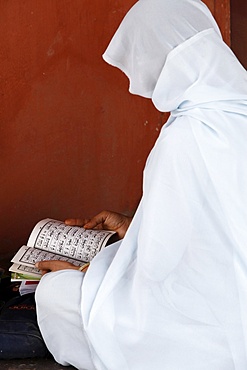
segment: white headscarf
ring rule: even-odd
[[[144,172],[143,197],[126,235],[122,242],[107,248],[94,259],[85,277],[83,288],[82,311],[85,328],[92,348],[97,369],[112,370],[193,370],[247,370],[247,364],[247,143],[247,73],[221,38],[218,28],[210,12],[200,0],[139,0],[127,14],[113,38],[104,55],[105,60],[125,72],[129,79],[131,92],[151,99],[159,111],[170,111],[171,115],[148,158]]]
[[[145,97],[151,98],[160,74],[165,63],[168,55],[173,49],[201,31],[209,29],[214,29],[220,38],[220,31],[214,19],[206,6],[201,1],[195,0],[182,0],[164,1],[154,0],[151,2],[147,0],[139,0],[131,9],[120,25],[103,56],[106,61],[122,70],[130,80],[130,92]]]

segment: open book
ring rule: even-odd
[[[40,271],[35,266],[36,262],[44,260],[61,260],[70,262],[77,266],[81,266],[86,263],[91,261],[97,253],[99,253],[103,248],[117,240],[117,235],[114,231],[100,230],[87,230],[82,227],[74,226],[69,226],[60,221],[47,218],[37,223],[32,231],[28,240],[27,245],[21,247],[11,261],[13,264],[10,268],[12,280],[39,280],[41,276]]]

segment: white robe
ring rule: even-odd
[[[154,105],[161,111],[171,111],[171,115],[148,158],[144,172],[143,197],[125,237],[122,241],[108,247],[93,260],[82,285],[81,312],[85,332],[89,341],[94,365],[99,370],[247,370],[247,112],[247,74],[230,50],[212,27],[201,31],[183,41],[169,52],[151,95]],[[110,49],[104,58],[114,64]],[[131,75],[126,69],[122,68],[130,79]],[[189,0],[188,4],[200,2]],[[142,87],[136,91],[141,95]],[[137,4],[148,2],[144,0]]]
[[[143,198],[128,232],[116,254],[114,245],[96,258],[86,276],[83,286],[82,311],[85,329],[97,355],[96,365],[99,369],[170,370],[247,370],[247,364],[247,184],[247,101],[246,72],[213,30],[206,30],[186,41],[170,53],[160,77],[163,81],[158,81],[152,100],[161,111],[166,105],[171,109],[171,117],[163,129],[148,159],[144,173]],[[196,69],[192,62],[197,58],[200,53],[200,68]],[[183,93],[178,96],[174,93],[176,86]],[[163,87],[158,92],[160,82]],[[186,80],[182,77],[186,71]]]

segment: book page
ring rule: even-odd
[[[22,276],[26,281],[26,276],[31,277],[34,279],[37,279],[41,277],[41,273],[40,272],[37,268],[20,264],[18,263],[14,263],[9,269],[12,273],[16,273],[20,279],[19,275]],[[24,277],[25,276],[25,278]]]
[[[37,280],[25,280],[27,279],[23,280],[22,281],[19,288],[19,292],[21,296],[26,294],[33,293],[34,293],[38,285],[39,281]],[[20,281],[19,275],[17,278],[17,281]]]
[[[85,230],[84,228],[75,226],[69,226],[64,223],[63,222],[51,219],[46,219],[39,222],[34,228],[29,238],[27,245],[33,247],[41,249],[45,251],[65,256],[66,257],[85,262],[90,262],[93,258],[101,249],[105,247],[107,243],[114,233],[115,232],[104,230]]]
[[[40,271],[34,267],[35,263],[40,261],[47,260],[59,260],[66,261],[72,263],[76,266],[82,265],[82,261],[80,261],[63,256],[52,253],[42,250],[31,247],[26,246],[22,246],[12,259],[11,261],[15,264],[8,270],[16,272],[30,273],[31,272],[36,274]],[[18,265],[18,270],[17,268]]]

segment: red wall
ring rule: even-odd
[[[5,264],[20,245],[25,243],[34,224],[44,217],[63,219],[67,217],[90,216],[106,208],[130,214],[134,212],[141,194],[141,181],[143,168],[147,155],[155,140],[163,123],[166,118],[154,109],[150,101],[128,94],[128,80],[122,73],[106,64],[101,57],[119,22],[135,0],[93,0],[20,0],[0,1],[0,32],[1,36],[0,49],[0,146],[1,184],[0,203],[1,207],[0,232],[0,266]],[[226,0],[209,0],[208,3],[215,12]],[[220,21],[223,27],[229,30],[227,17],[222,17],[222,13],[226,15],[228,10],[223,8]]]
[[[231,0],[231,23],[232,27],[231,28],[232,34],[231,38],[232,44],[232,48],[235,53],[246,69],[247,67],[247,0]]]

